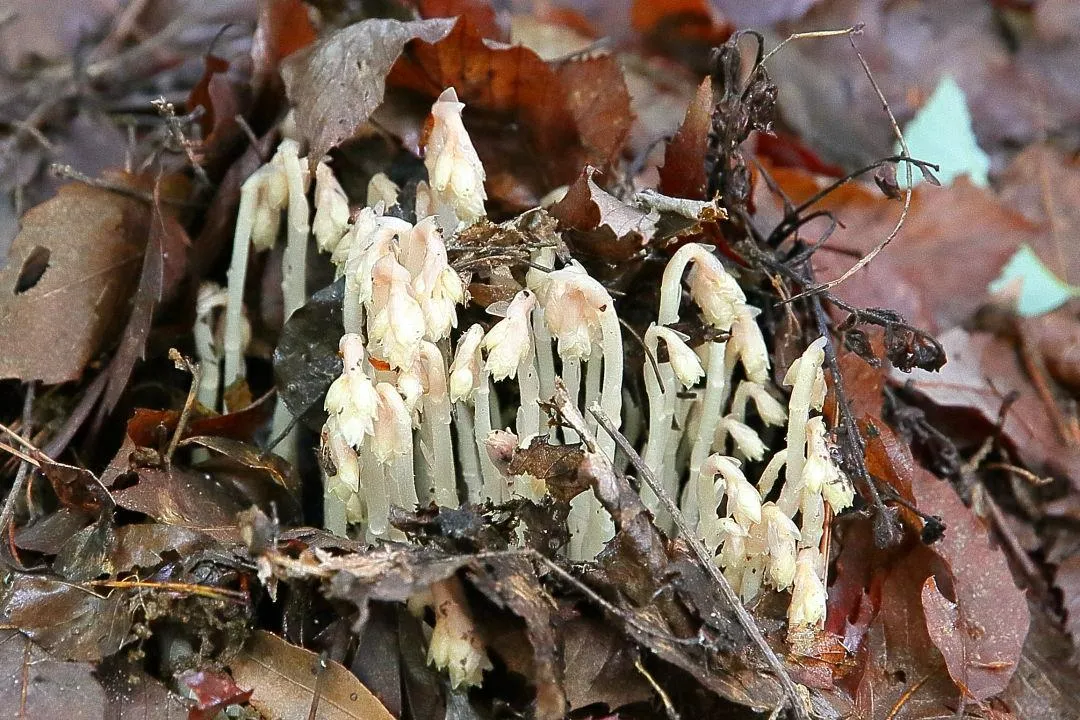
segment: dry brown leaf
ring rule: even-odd
[[[63,185],[57,196],[28,211],[23,219],[23,226],[8,255],[8,264],[0,272],[0,346],[8,350],[0,354],[0,377],[42,381],[51,384],[79,379],[85,366],[126,317],[126,304],[138,279],[138,266],[146,245],[150,209],[147,204],[109,191],[80,184]]]
[[[992,544],[987,527],[961,500],[951,485],[920,468],[912,475],[912,488],[919,510],[940,516],[946,524],[945,536],[930,547],[946,563],[947,573],[926,579],[920,592],[930,638],[942,653],[951,676],[970,698],[983,701],[1003,691],[1017,667],[1029,626],[1028,608],[1024,593],[1016,587],[1006,559],[1000,548]],[[946,598],[939,587],[952,597]]]
[[[395,720],[393,716],[353,674],[337,662],[321,659],[318,654],[291,644],[276,635],[263,631],[256,631],[238,657],[229,664],[237,684],[254,689],[249,703],[267,717],[285,720]],[[314,716],[309,713],[316,702],[318,708]]]
[[[1080,162],[1044,144],[1034,144],[1015,157],[1000,179],[1002,200],[1030,220],[1039,223],[1044,230],[1034,238],[1033,248],[1041,260],[1061,279],[1073,285],[1080,285],[1080,255],[1075,247],[1080,231]]]
[[[884,307],[901,313],[908,322],[931,332],[938,332],[966,322],[978,308],[989,300],[987,285],[999,275],[1003,266],[1022,243],[1031,243],[1038,234],[1038,226],[1001,203],[989,190],[981,189],[962,178],[948,189],[922,185],[914,191],[910,213],[896,238],[871,263],[832,291],[842,299],[861,307]],[[838,277],[887,236],[897,223],[903,205],[887,199],[876,189],[850,182],[813,206],[811,210],[831,210],[844,227],[837,227],[826,244],[812,256],[817,279],[823,282]],[[771,171],[779,186],[798,204],[818,191],[825,184],[803,170],[780,168]],[[763,182],[756,182],[754,196],[762,226],[767,232],[780,220],[780,203]],[[799,236],[815,243],[829,224],[822,218],[805,225]],[[941,272],[962,262],[963,272]]]
[[[407,43],[416,38],[432,44],[445,37],[454,25],[454,20],[434,19],[406,22],[387,19],[369,19],[346,27],[325,37],[309,48],[295,54],[282,63],[281,70],[289,100],[295,108],[298,130],[310,144],[309,161],[311,168],[331,149],[354,134],[383,100],[387,75]]]
[[[938,336],[948,356],[948,363],[936,374],[915,369],[909,376],[894,372],[894,379],[903,382],[911,380],[913,390],[932,404],[953,413],[966,410],[977,414],[983,421],[982,426],[969,423],[952,428],[953,432],[981,433],[979,440],[991,431],[998,418],[1004,399],[1013,391],[1020,393],[1006,415],[1002,429],[1004,437],[1026,467],[1037,473],[1066,477],[1074,487],[1080,487],[1080,451],[1066,444],[1019,362],[1016,351],[1007,341],[987,333],[972,333],[956,328]]]
[[[659,170],[660,182],[658,188],[660,192],[669,196],[703,200],[706,196],[708,181],[706,173],[706,156],[713,109],[712,78],[706,78],[700,84],[681,125],[665,149],[664,164]]]

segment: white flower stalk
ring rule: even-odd
[[[769,393],[764,386],[748,380],[741,381],[733,396],[731,404],[731,416],[744,423],[746,419],[746,408],[748,400],[752,400],[759,416],[765,425],[772,426],[780,426],[785,424],[787,420],[787,411],[783,404]]]
[[[539,279],[537,294],[545,311],[544,318],[548,329],[556,340],[560,357],[571,366],[587,359],[585,409],[598,401],[605,414],[618,426],[621,420],[622,407],[623,357],[621,330],[611,295],[576,262]],[[591,559],[602,549],[604,542],[613,535],[614,529],[606,513],[591,493],[584,493],[575,500],[571,510],[571,558]],[[614,460],[615,440],[606,434],[597,434],[598,450],[610,459]],[[596,427],[595,421],[590,419],[590,426]]]
[[[698,517],[698,537],[711,549],[715,549],[722,539],[721,526],[717,510],[721,500],[727,497],[727,516],[733,517],[738,524],[746,528],[761,521],[761,501],[757,491],[744,475],[737,459],[717,454],[708,457],[696,477]]]
[[[403,236],[401,242],[401,261],[411,275],[413,290],[422,307],[426,327],[425,338],[435,343],[448,336],[457,323],[456,305],[465,301],[465,287],[460,277],[449,265],[444,240],[433,217],[420,221],[407,236]]]
[[[644,380],[649,407],[648,422],[649,433],[644,458],[645,463],[652,471],[670,497],[677,497],[679,476],[671,465],[663,462],[666,449],[672,444],[678,444],[680,436],[672,426],[675,413],[676,397],[676,375],[670,358],[681,351],[674,346],[670,338],[681,341],[677,334],[669,330],[670,336],[665,333],[666,328],[653,323],[644,334],[646,353],[653,358],[657,358],[658,340],[662,337],[669,338],[667,342],[669,362],[657,362],[655,368],[648,360],[643,365]],[[643,488],[642,497],[644,504],[654,514],[658,527],[670,533],[674,527],[672,518],[660,508],[658,498],[647,488]]]
[[[381,382],[376,385],[378,404],[372,439],[367,447],[378,464],[372,474],[381,477],[382,483],[372,483],[371,492],[365,491],[365,498],[369,511],[369,532],[378,537],[389,531],[388,513],[388,502],[410,511],[419,503],[415,482],[411,414],[395,387],[387,382]],[[377,499],[372,496],[377,493],[382,496]]]
[[[475,323],[460,337],[449,375],[449,393],[451,401],[455,403],[455,410],[458,454],[463,480],[468,492],[469,501],[475,503],[481,501],[484,486],[482,476],[475,431],[473,412],[468,403],[473,400],[482,380],[486,383],[480,349],[484,334],[483,328]]]
[[[398,200],[400,189],[386,174],[380,172],[373,175],[367,186],[366,205],[370,207],[374,207],[380,203],[388,209],[399,203]]]
[[[224,346],[224,386],[228,388],[245,375],[243,360],[243,295],[250,249],[253,244],[258,251],[270,247],[276,239],[282,210],[288,202],[288,182],[281,159],[277,156],[254,173],[242,184],[230,266],[228,273],[228,298],[225,315]]]
[[[430,341],[421,343],[418,363],[423,384],[423,399],[421,409],[421,431],[422,445],[427,444],[431,458],[429,475],[434,483],[434,501],[442,507],[456,507],[458,503],[453,447],[451,435],[452,411],[445,360],[439,348]]]
[[[288,186],[288,205],[286,215],[286,245],[282,259],[282,276],[283,316],[285,321],[307,301],[306,285],[307,249],[310,232],[310,210],[307,199],[309,176],[306,162],[302,162],[299,153],[300,146],[296,141],[286,139],[281,142],[278,149]],[[289,428],[287,435],[277,444],[274,452],[290,463],[295,464],[298,450],[298,438],[291,413],[280,396],[278,396],[271,426],[271,437],[278,437]]]
[[[748,380],[760,386],[766,385],[769,380],[770,360],[764,338],[755,318],[762,311],[743,303],[737,303],[734,321],[731,327],[731,337],[728,344],[726,363],[729,378],[736,362],[742,362]]]
[[[762,524],[765,528],[768,559],[767,572],[769,582],[778,590],[785,590],[791,585],[795,576],[798,545],[801,534],[794,522],[773,503],[765,503],[762,507]]]
[[[348,333],[339,341],[339,351],[343,358],[344,366],[343,373],[333,382],[328,390],[324,405],[325,410],[336,421],[336,425],[345,441],[354,448],[358,448],[363,444],[365,436],[373,434],[378,401],[375,389],[366,372],[366,359],[362,339],[359,335]]]
[[[372,320],[369,326],[370,340],[379,348],[381,357],[394,369],[408,367],[415,363],[426,329],[422,307],[413,294],[408,271],[400,264],[392,254],[386,254],[376,264],[373,271],[373,295],[371,303]]]
[[[755,430],[749,426],[729,415],[719,421],[715,443],[716,447],[722,448],[728,436],[733,440],[736,453],[745,459],[756,462],[762,459],[767,451],[767,447]]]
[[[317,166],[314,198],[316,211],[312,223],[312,232],[320,251],[333,253],[349,229],[350,210],[347,197],[330,167],[321,160]]]
[[[664,340],[668,355],[668,360],[675,375],[684,388],[688,389],[696,384],[706,373],[697,354],[685,343],[687,337],[669,328],[660,326],[654,326],[657,337]]]
[[[815,404],[820,407],[815,401],[820,393],[818,386],[823,387],[823,382],[819,380],[824,359],[824,346],[827,338],[821,337],[811,343],[803,354],[790,368],[783,384],[793,386],[788,408],[786,464],[786,478],[778,504],[789,517],[794,515],[799,506],[804,485],[803,470],[806,460],[806,426],[811,408]]]
[[[535,349],[541,398],[549,398],[553,396],[555,375],[553,340],[551,333],[547,326],[546,315],[543,302],[538,302],[533,311],[532,324],[535,340]],[[534,264],[544,268],[552,268],[555,261],[555,251],[553,247],[545,247],[533,253],[531,259]],[[543,283],[547,273],[532,266],[527,272],[526,281],[529,288],[536,292]]]
[[[425,163],[428,173],[435,214],[440,215],[440,220],[453,218],[452,224],[443,225],[445,230],[454,231],[459,225],[468,226],[486,215],[484,204],[487,196],[484,189],[485,171],[462,121],[463,103],[459,102],[455,90],[448,87],[432,106],[433,125],[425,150]]]
[[[799,551],[794,578],[791,602],[788,611],[789,636],[794,631],[820,628],[825,620],[827,608],[827,596],[823,578],[821,554],[816,547],[807,547]]]
[[[532,342],[531,315],[536,303],[536,295],[527,289],[518,292],[507,307],[505,317],[493,326],[481,343],[487,354],[484,372],[494,380],[518,379],[520,394],[520,403],[517,419],[517,431],[520,436],[537,434],[539,427],[539,384],[535,369]],[[481,466],[485,482],[485,495],[496,501],[509,500],[509,484],[497,473],[492,477],[493,466],[485,462],[485,453],[481,452]],[[480,395],[490,393],[485,379],[478,390],[475,413],[477,446],[483,448],[491,428],[491,409],[482,408]],[[490,394],[482,402],[490,402]]]
[[[465,596],[459,581],[455,576],[432,584],[431,591],[436,620],[428,651],[428,662],[441,670],[448,671],[453,689],[465,686],[476,686],[481,684],[484,671],[493,667],[489,659],[472,617],[468,609]]]
[[[222,356],[222,348],[218,338],[215,310],[226,307],[228,292],[214,282],[203,282],[200,286],[196,303],[196,317],[193,329],[193,333],[200,370],[200,378],[197,399],[202,406],[209,409],[216,409],[221,386]],[[245,320],[242,325],[243,347],[248,344],[250,336],[250,327]]]
[[[324,523],[328,531],[340,536],[346,536],[347,525],[352,519],[349,507],[351,498],[358,497],[360,485],[360,469],[358,455],[345,439],[339,428],[336,415],[330,415],[323,427],[321,437],[321,444],[329,458],[334,472],[328,471],[324,478]]]

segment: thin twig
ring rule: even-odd
[[[680,720],[680,716],[674,707],[670,697],[664,689],[653,677],[644,666],[640,657],[635,658],[634,665],[637,670],[645,679],[657,694],[660,698],[669,720]]]
[[[768,61],[771,57],[792,41],[806,39],[817,39],[860,34],[865,24],[860,23],[845,29],[813,31],[808,32],[794,33],[779,43],[771,50],[763,56],[759,64],[763,64]]]
[[[622,434],[598,404],[594,404],[588,410],[601,426],[613,439],[620,450],[625,453],[645,484],[655,493],[661,504],[674,520],[676,526],[696,557],[719,589],[725,600],[732,609],[740,625],[761,653],[780,684],[794,715],[801,720],[808,720],[808,715],[801,696],[782,662],[765,639],[755,620],[741,602],[730,583],[713,561],[711,555],[685,520],[681,512],[629,441]],[[581,416],[571,404],[565,402],[559,409],[567,411],[563,416],[574,425],[574,415]],[[589,436],[585,423],[581,422],[579,427],[574,428],[587,443]]]
[[[59,177],[76,181],[93,187],[110,191],[130,198],[148,203],[155,203],[153,192],[142,191],[123,184],[101,179],[93,178],[66,164],[53,163],[49,166],[50,172]],[[171,205],[190,208],[201,207],[201,204],[167,197],[161,197],[160,202]]]
[[[792,299],[828,290],[845,281],[868,264],[897,236],[909,213],[913,194],[913,182],[909,148],[886,98],[856,44],[853,36],[849,35],[849,41],[869,81],[882,104],[883,109],[887,114],[894,134],[901,148],[901,157],[905,160],[906,184],[904,191],[904,202],[901,214],[892,231],[869,252],[861,258],[838,278],[804,291]]]
[[[25,459],[20,464],[11,488],[0,513],[0,536],[6,536],[13,523],[17,500],[21,495],[29,473],[30,461]],[[36,391],[36,382],[29,382],[27,386],[22,413],[23,431],[29,438],[32,431],[33,407]],[[15,438],[31,448],[35,447],[14,433]]]
[[[175,429],[167,448],[164,459],[165,468],[170,467],[172,457],[180,441],[195,403],[201,376],[199,364],[182,355],[176,348],[170,348],[169,355],[178,369],[186,370],[192,375],[192,379],[187,396]]]

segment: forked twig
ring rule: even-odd
[[[808,720],[808,715],[801,696],[779,657],[768,644],[754,619],[743,605],[729,582],[712,559],[711,555],[682,516],[681,512],[629,441],[617,428],[597,403],[589,408],[590,413],[615,442],[617,447],[626,455],[644,483],[655,493],[661,504],[673,519],[682,536],[732,609],[740,625],[763,656],[780,684],[795,717],[801,720]],[[581,415],[570,401],[565,391],[557,386],[555,403],[566,421],[576,430],[586,444],[595,440],[591,436]]]
[[[789,301],[826,291],[845,281],[872,261],[897,235],[905,222],[910,210],[913,193],[913,183],[910,151],[889,104],[860,51],[855,43],[853,35],[849,34],[848,39],[870,83],[882,104],[883,109],[888,116],[892,130],[901,148],[901,157],[904,161],[906,177],[903,208],[895,226],[889,234],[838,278],[805,290],[801,293],[789,299]]]

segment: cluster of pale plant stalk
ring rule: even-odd
[[[327,392],[321,442],[325,489],[325,525],[337,534],[358,527],[369,540],[404,538],[390,523],[391,505],[413,510],[418,504],[502,503],[516,497],[539,501],[547,491],[541,479],[504,473],[506,443],[523,447],[543,433],[549,443],[577,443],[573,430],[548,431],[539,401],[552,397],[557,377],[584,408],[598,406],[617,424],[623,416],[623,337],[612,296],[574,260],[556,269],[554,247],[534,250],[525,286],[508,302],[487,310],[502,317],[487,330],[479,323],[458,330],[458,306],[466,303],[466,281],[448,262],[446,241],[485,216],[484,170],[461,120],[462,105],[451,88],[436,101],[424,160],[429,180],[418,184],[414,225],[392,213],[398,189],[382,174],[370,181],[366,205],[354,213],[330,166],[320,160],[314,167],[314,218],[308,226],[308,163],[293,140],[284,140],[273,159],[244,183],[228,291],[206,289],[206,307],[225,305],[224,341],[216,344],[208,327],[199,329],[214,373],[213,391],[242,377],[245,334],[241,298],[249,244],[261,249],[275,242],[282,210],[287,211],[288,235],[283,271],[286,317],[304,302],[303,250],[311,233],[344,279],[342,372]],[[691,243],[675,251],[663,274],[657,319],[643,336],[650,360],[643,368],[648,403],[644,460],[689,520],[745,603],[767,586],[792,592],[788,624],[792,633],[820,628],[825,616],[825,562],[819,549],[829,513],[851,505],[854,493],[833,459],[821,411],[825,390],[822,366],[824,338],[814,342],[786,373],[791,395],[786,408],[771,383],[769,357],[756,315],[735,278],[707,247]],[[568,560],[594,559],[614,533],[612,520],[589,490],[572,500]],[[486,662],[473,642],[448,651],[443,633],[435,656],[441,666],[460,663],[454,682],[476,682]],[[685,289],[709,328],[707,340],[694,349],[677,329]],[[755,485],[746,477],[742,463],[764,461],[768,449],[753,425],[786,427],[786,447],[771,456]],[[515,396],[499,385],[516,382],[518,402],[511,429],[504,429],[503,398]],[[672,519],[661,512],[657,498],[646,490],[644,499],[662,529],[673,532]],[[614,461],[615,440],[598,432],[600,451]],[[625,416],[642,426],[636,405],[628,403]],[[455,624],[469,625],[455,610]]]

